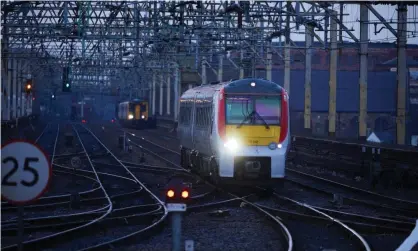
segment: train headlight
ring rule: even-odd
[[[224,144],[225,148],[229,149],[231,151],[235,152],[238,148],[238,142],[234,139],[230,139],[225,143]]]
[[[140,117],[143,119],[145,119],[145,116],[143,115]]]
[[[273,142],[268,145],[269,149],[274,150],[279,146],[274,142]]]
[[[130,120],[134,118],[135,117],[131,114],[129,114],[128,116],[128,120],[129,118]]]

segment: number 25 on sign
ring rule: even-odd
[[[1,165],[1,189],[2,197],[11,203],[16,204],[27,204],[37,199],[46,191],[52,171],[50,163],[45,153],[36,145],[25,141],[13,141],[1,147],[1,156],[2,160]]]

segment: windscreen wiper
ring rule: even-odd
[[[256,111],[252,111],[251,113],[247,115],[244,119],[236,128],[238,128],[242,127],[242,125],[248,121],[250,119],[251,119],[255,112]]]
[[[270,128],[266,121],[255,111],[253,111],[254,115],[260,120],[262,121],[266,128],[267,129],[269,129]]]

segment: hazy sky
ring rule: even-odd
[[[352,32],[359,40],[360,36],[360,22],[359,24],[360,16],[360,6],[353,4],[344,5],[344,13],[349,14],[348,16],[344,16],[344,23],[346,27],[350,29],[355,29]],[[407,35],[409,44],[418,44],[418,21],[417,17],[418,13],[418,6],[408,6],[408,26],[407,24],[408,31]],[[397,31],[397,6],[385,5],[372,5],[379,13],[383,17],[389,22],[395,22],[390,24]],[[396,38],[390,31],[385,28],[375,35],[374,32],[374,24],[369,24],[369,38],[371,42],[395,42]],[[292,39],[296,41],[304,41],[304,34],[292,34]],[[379,20],[369,11],[369,18],[370,22],[377,21]],[[353,41],[348,35],[347,33],[343,33],[343,40],[348,41]],[[376,31],[380,30],[383,25],[378,24]],[[323,32],[316,32],[322,39],[323,37]],[[300,31],[304,30],[302,26]]]

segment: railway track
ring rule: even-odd
[[[368,243],[355,231],[343,223],[338,221],[339,227],[347,231],[344,233],[352,236],[350,237],[355,237],[356,242],[354,240],[355,245],[363,250],[370,250]],[[296,205],[307,208],[326,217],[330,221],[335,221],[335,219],[329,215],[323,212],[313,208],[306,204],[301,203],[297,201],[293,201]],[[242,201],[252,206],[264,213],[267,213],[273,209],[271,208],[262,206],[261,204],[257,203],[250,202],[250,200],[244,200]],[[134,135],[147,143],[147,150],[149,145],[153,145],[154,147],[158,147],[165,150],[167,149],[171,153],[176,153],[178,157],[179,153],[160,145],[154,143],[142,137]],[[158,157],[169,163],[170,162],[159,154],[154,154],[154,156]],[[131,141],[133,144],[144,149],[145,147],[132,140]],[[351,249],[353,242],[348,242],[346,251]],[[176,165],[176,167],[180,169],[180,166]],[[275,193],[275,196],[281,196],[279,195]],[[289,236],[292,233],[288,232]],[[270,214],[273,217],[277,217]]]
[[[372,208],[381,212],[385,211],[383,215],[379,215],[374,212],[375,216],[366,216],[361,213],[352,213],[340,208],[329,208],[318,206],[314,206],[289,198],[280,198],[292,201],[299,206],[305,206],[317,214],[324,220],[328,220],[333,221],[338,220],[334,217],[341,219],[340,223],[343,228],[348,227],[346,224],[353,226],[362,231],[367,232],[383,232],[387,231],[402,232],[410,232],[414,227],[414,223],[413,218],[404,217],[405,213],[414,214],[411,208],[406,209],[397,207],[395,202],[401,201],[400,199],[394,198],[373,193],[367,193],[369,197],[366,197],[363,201],[353,197],[344,197],[352,203],[359,204],[363,206],[367,205],[368,209]],[[167,149],[173,155],[175,151],[164,146],[162,146],[142,136],[129,132],[130,136],[145,143],[148,149],[160,148],[161,149]],[[289,178],[288,182],[324,193],[331,197],[340,194],[337,192],[333,194],[328,191],[336,191],[336,189],[332,190],[328,189],[321,189],[306,185],[303,181],[297,181]],[[358,237],[358,244],[362,245],[364,249],[369,248],[367,243],[357,232],[346,229],[353,235]],[[383,198],[393,203],[388,205],[373,203],[374,195],[378,198]],[[140,144],[132,138],[131,140],[132,144],[145,148],[144,144]],[[413,202],[403,201],[406,204],[413,207],[415,203]],[[346,188],[342,183],[339,192],[344,194],[342,190]],[[164,160],[167,164],[172,164],[172,160]],[[288,209],[281,213],[292,214]],[[309,215],[304,217],[318,218],[318,216]],[[159,153],[154,156],[164,159]],[[350,187],[350,190],[356,191],[356,188]],[[268,207],[263,209],[275,211]],[[335,182],[332,185],[336,186],[339,184]],[[276,198],[279,195],[275,194]]]
[[[336,195],[354,203],[365,204],[375,207],[382,207],[389,211],[400,214],[406,215],[412,218],[418,215],[418,201],[413,201],[390,196],[384,195],[338,182],[303,172],[294,168],[287,167],[286,169],[288,173],[287,178],[288,181],[310,189],[319,190],[332,195]],[[167,137],[173,140],[179,140],[174,136],[165,134],[161,137],[161,133],[151,132],[148,131],[145,133],[153,135],[159,138],[163,137]],[[142,136],[135,135],[132,137],[141,137],[145,140],[148,140]],[[173,151],[171,148],[167,150]],[[132,135],[132,132],[128,132]]]
[[[87,191],[78,191],[78,208],[57,214],[55,212],[74,204],[71,200],[73,194],[65,194],[42,197],[36,205],[27,206],[27,210],[32,212],[34,216],[25,217],[24,222],[25,239],[24,246],[31,245],[31,250],[38,249],[78,250],[91,249],[99,249],[127,238],[144,232],[162,223],[166,215],[166,210],[162,201],[145,187],[100,141],[92,132],[77,124],[74,129],[90,166],[90,170],[69,168],[63,165],[54,164],[54,173],[58,173],[70,175],[75,175],[79,178],[86,179],[97,186]],[[4,250],[16,250],[15,238],[7,238],[7,236],[16,236],[16,219],[10,218],[6,221],[2,221],[2,239]],[[119,162],[118,169],[111,169],[102,165],[94,165],[89,156],[93,154],[99,150],[108,152],[108,161],[113,161],[114,165]],[[4,205],[5,210],[13,212],[13,206]],[[49,134],[45,129],[39,139]],[[57,144],[58,131],[55,138],[54,149]],[[51,155],[51,160],[55,154],[55,149]],[[103,229],[106,229],[107,234],[103,234]],[[40,145],[48,149],[49,145],[44,146]]]
[[[190,211],[200,210],[218,206],[232,203],[237,202],[246,204],[257,212],[266,217],[272,222],[279,226],[283,241],[286,245],[285,250],[293,250],[293,239],[291,234],[285,224],[278,218],[268,212],[255,203],[254,203],[247,199],[252,196],[252,192],[248,192],[240,195],[223,190],[220,190],[225,194],[232,198],[230,198],[193,206],[190,207]],[[147,140],[142,137],[141,140],[152,144],[147,144],[146,146],[131,139],[130,138],[130,143],[134,145],[149,154],[157,158],[179,170],[190,173],[190,171],[183,168],[174,162],[176,161],[168,158],[173,155],[179,159],[179,153],[175,151],[165,147],[153,143]],[[161,150],[163,150],[165,154],[167,152],[169,156],[161,153]],[[130,133],[130,135],[134,137],[137,136]]]
[[[361,250],[369,250],[370,246],[361,235],[350,227],[365,232],[397,231],[402,233],[414,227],[409,218],[397,217],[404,212],[392,207],[394,216],[372,217],[354,213],[339,207],[324,207],[321,203],[313,204],[283,196],[280,190],[265,198],[260,198],[259,192],[264,193],[261,188],[251,188],[234,191],[219,188],[205,182],[194,174],[178,165],[179,153],[166,144],[162,145],[154,142],[147,137],[132,132],[128,134],[129,142],[139,151],[146,153],[148,160],[143,163],[136,163],[119,159],[98,138],[90,129],[80,125],[74,125],[74,130],[80,143],[73,152],[58,155],[54,153],[54,174],[73,176],[77,181],[85,180],[91,183],[91,188],[77,191],[77,198],[74,203],[74,193],[67,193],[42,197],[36,205],[27,206],[27,211],[34,213],[25,218],[25,231],[33,237],[24,244],[38,244],[34,247],[62,250],[102,250],[107,247],[114,247],[123,240],[128,240],[143,233],[156,234],[148,230],[157,229],[165,219],[165,208],[162,201],[164,186],[170,178],[180,176],[193,187],[187,214],[192,214],[212,209],[225,208],[229,210],[244,210],[243,206],[259,213],[275,226],[285,250],[299,249],[308,250],[316,250],[305,245],[304,238],[312,239],[311,242],[320,244],[326,239],[305,235],[301,237],[299,231],[301,225],[312,233],[320,232],[329,239],[335,239],[334,243],[339,243],[338,250],[349,250],[353,248]],[[10,217],[2,221],[2,235],[16,235],[16,218]],[[328,189],[319,189],[304,183],[302,178],[299,183],[295,180],[287,182],[295,189],[311,190],[323,195]],[[70,168],[67,161],[73,157],[79,157],[85,165],[78,168]],[[3,202],[2,209],[7,214],[12,214],[17,209]],[[68,210],[54,215],[41,215],[36,212],[47,214],[61,208]],[[152,164],[148,158],[158,159],[161,164]],[[16,246],[10,245],[4,250],[13,250]],[[49,143],[46,147],[51,150],[56,149]],[[349,241],[338,242],[339,237]],[[45,130],[47,136],[52,133]],[[328,192],[327,197],[334,195]],[[57,145],[58,135],[54,144]],[[139,198],[135,202],[132,198]],[[350,201],[348,197],[343,201]],[[49,232],[52,228],[56,232]],[[58,240],[61,245],[56,245]]]
[[[232,193],[221,189],[203,180],[206,192],[202,192],[197,195],[193,196],[187,213],[195,212],[221,206],[233,205],[236,206],[244,203],[266,218],[271,222],[273,222],[280,233],[280,238],[282,238],[285,247],[284,250],[293,250],[293,242],[291,234],[285,225],[276,217],[271,214],[267,211],[247,199],[252,195],[253,191],[240,191]],[[193,177],[198,180],[201,180],[201,178],[188,170],[184,169],[175,162],[180,158],[178,152],[162,146],[149,144],[145,145],[134,140],[130,136],[135,137],[136,135],[132,133],[128,133],[129,143],[134,146],[140,151],[161,161],[169,166],[155,166],[144,164],[139,164],[124,162],[132,170],[139,169],[148,172],[174,173],[176,176]],[[215,194],[212,198],[209,196]]]

